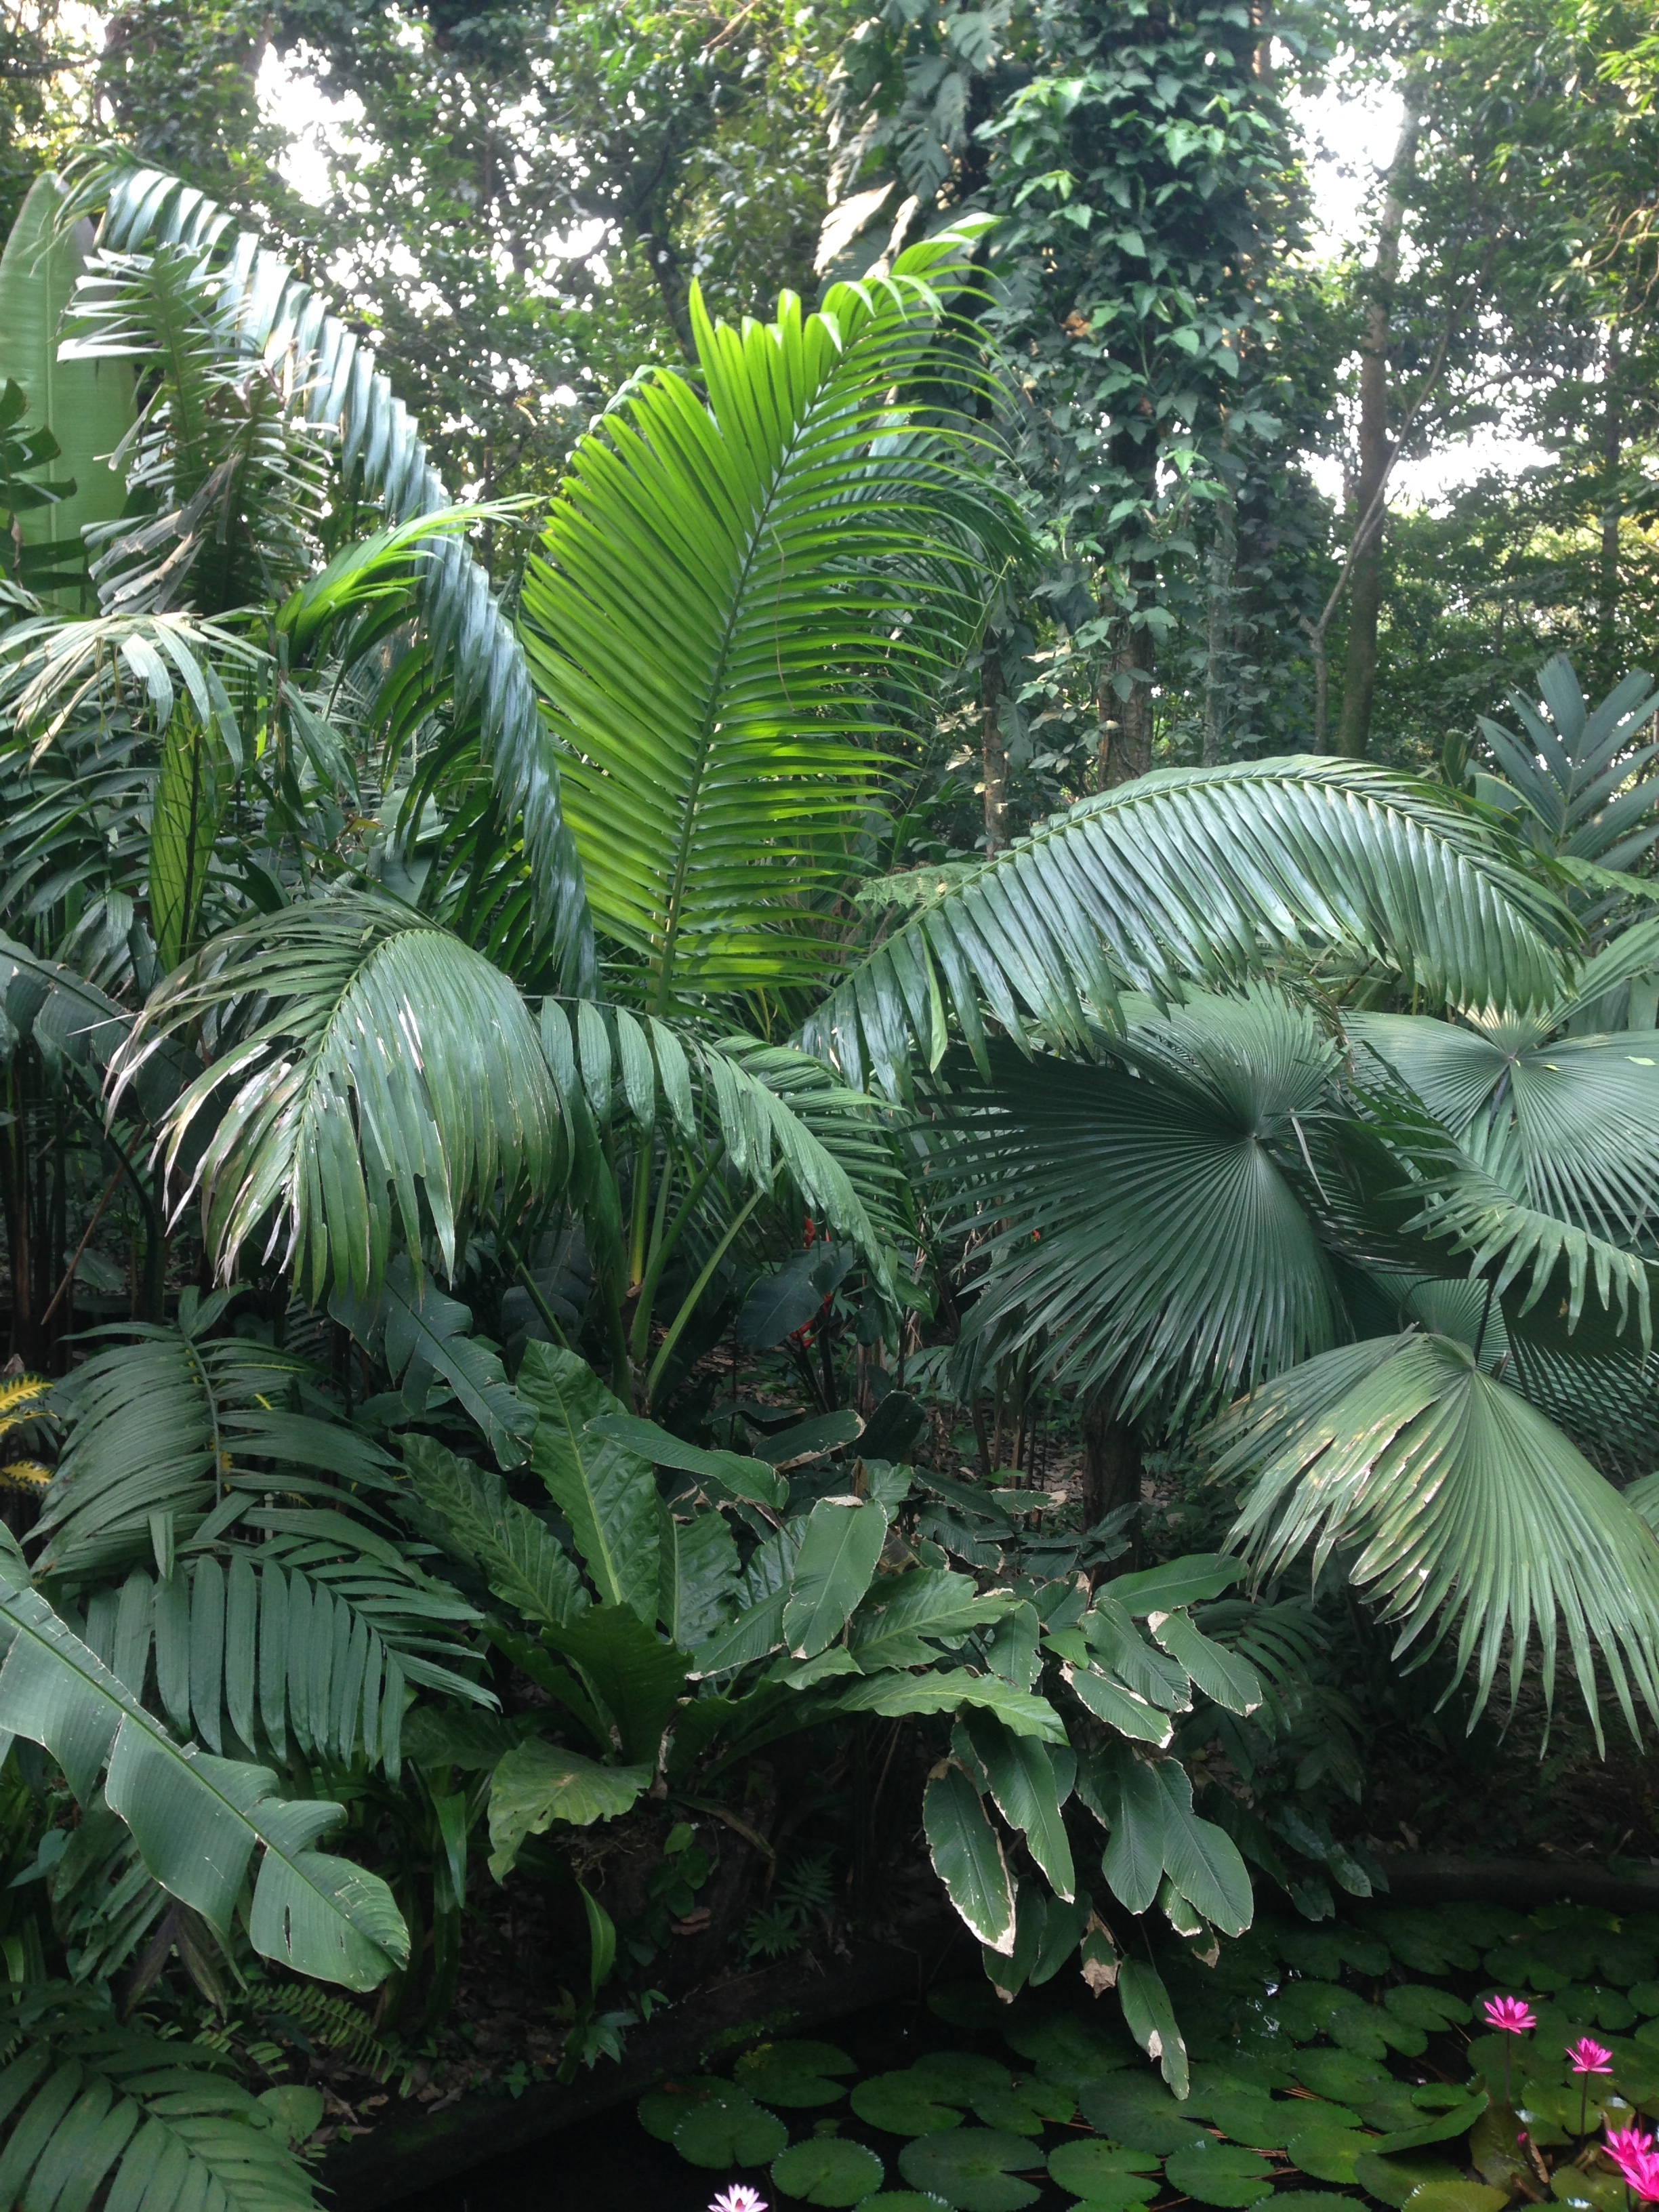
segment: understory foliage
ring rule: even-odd
[[[690,293],[687,371],[645,370],[580,441],[510,611],[492,590],[472,534],[503,511],[451,504],[386,370],[276,256],[169,175],[91,158],[30,199],[51,252],[0,267],[0,295],[74,274],[53,362],[121,375],[120,504],[10,586],[0,647],[0,1161],[13,1360],[1,1380],[0,1938],[13,1993],[0,2045],[0,2115],[24,2111],[0,2183],[137,2205],[307,2203],[320,2098],[267,2042],[263,2088],[238,2081],[227,2020],[252,1989],[359,2057],[451,2012],[478,1898],[507,1883],[560,1916],[562,2067],[606,2057],[677,1978],[792,1945],[823,1911],[890,1923],[917,1832],[999,1995],[1078,1972],[1194,2114],[1182,2021],[1200,1975],[1251,1929],[1258,1886],[1320,1919],[1382,1873],[1332,1821],[1331,1780],[1357,1790],[1356,1717],[1326,1680],[1334,1593],[1477,1721],[1496,1695],[1552,1705],[1564,1670],[1589,1729],[1659,1720],[1659,1547],[1652,1532],[1652,1221],[1659,1177],[1649,679],[1632,676],[1592,710],[1562,662],[1439,783],[1310,756],[1155,773],[1097,791],[981,860],[909,867],[910,748],[1037,548],[1002,475],[971,218],[769,322],[721,323]],[[1159,1542],[1140,1472],[1159,1456],[1205,1478],[1211,1525]],[[1027,1416],[1048,1404],[1082,1419],[1078,1495],[1035,1480]],[[56,465],[56,429],[26,389],[9,418],[24,471]],[[768,1866],[708,1887],[716,1826]],[[824,1804],[834,1880],[789,1839]]]

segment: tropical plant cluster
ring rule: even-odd
[[[1039,544],[1008,479],[973,216],[769,320],[720,321],[689,291],[690,367],[642,370],[580,441],[512,597],[496,592],[476,535],[520,511],[452,500],[386,367],[310,283],[192,185],[121,156],[90,155],[33,184],[0,268],[20,368],[3,403],[13,561],[0,639],[0,1161],[11,1358],[0,1385],[2,2118],[0,2202],[307,2204],[325,2098],[295,2057],[337,2048],[388,2079],[451,2014],[491,1898],[534,1897],[556,1930],[556,2069],[604,2062],[654,2007],[738,1965],[913,1911],[924,1860],[981,1952],[992,2002],[1076,1974],[1193,2112],[1186,2021],[1272,1893],[1317,1923],[1386,1881],[1329,1785],[1356,1781],[1358,1715],[1322,1681],[1330,1607],[1350,1607],[1477,1717],[1495,1703],[1570,1706],[1595,1740],[1659,1719],[1650,1248],[1659,1161],[1650,678],[1632,673],[1593,705],[1559,658],[1433,782],[1317,754],[1158,771],[1103,787],[979,859],[911,866],[916,745]],[[1202,1473],[1218,1510],[1211,1540],[1153,1547],[1142,1485],[1158,1455]],[[1080,1435],[1079,1480],[1043,1488],[1034,1442],[1046,1415]]]

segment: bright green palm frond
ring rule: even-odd
[[[227,2060],[210,2046],[119,2024],[112,2011],[61,1984],[35,1984],[0,2013],[0,2050],[10,2053],[0,2074],[0,2203],[70,2208],[106,2202],[127,2212],[174,2212],[185,2204],[225,2212],[310,2212],[315,2203],[310,2172],[291,2150],[277,2112],[228,2075]]]
[[[1391,1066],[1463,1146],[1532,1206],[1607,1239],[1629,1242],[1647,1237],[1659,1199],[1659,1042],[1650,1031],[1600,1036],[1551,1038],[1542,1024],[1512,1019],[1465,1028],[1422,1017],[1363,1014],[1351,1018],[1350,1031]]]
[[[947,1193],[959,1227],[968,1215],[980,1223],[992,1264],[969,1325],[1002,1353],[1036,1345],[1057,1372],[1089,1391],[1109,1381],[1121,1408],[1137,1413],[1158,1400],[1178,1406],[1233,1391],[1331,1344],[1340,1328],[1340,1301],[1329,1267],[1285,1164],[1297,1157],[1297,1117],[1319,1111],[1339,1055],[1304,1012],[1264,991],[1243,1002],[1205,997],[1103,1046],[1103,1065],[1024,1059],[1010,1045],[993,1048],[991,1084],[965,1090],[953,1103],[927,1180]]]
[[[241,1338],[211,1338],[226,1304],[224,1293],[199,1302],[187,1291],[174,1327],[124,1323],[114,1332],[127,1340],[96,1353],[54,1392],[56,1411],[70,1425],[70,1439],[32,1538],[45,1541],[41,1571],[62,1577],[96,1577],[160,1552],[169,1571],[173,1546],[186,1546],[210,1514],[221,1529],[269,1494],[274,1468],[284,1469],[283,1488],[304,1488],[313,1474],[360,1486],[384,1487],[385,1456],[375,1445],[341,1424],[297,1409],[310,1370],[295,1356]]]
[[[1639,743],[1642,729],[1659,706],[1659,694],[1646,672],[1632,671],[1593,711],[1588,707],[1570,660],[1558,654],[1537,672],[1538,702],[1512,693],[1509,706],[1522,726],[1521,736],[1485,716],[1479,724],[1509,788],[1522,799],[1535,821],[1538,842],[1550,849],[1614,870],[1626,870],[1659,840],[1659,828],[1647,819],[1659,803],[1659,783],[1644,773],[1659,755],[1659,743]],[[1504,799],[1504,784],[1487,778],[1481,796]]]
[[[202,1030],[214,1058],[170,1110],[164,1128],[169,1168],[175,1169],[193,1129],[207,1139],[174,1197],[177,1205],[200,1193],[210,1249],[225,1276],[256,1231],[317,1299],[327,1281],[359,1299],[377,1297],[396,1237],[416,1255],[429,1227],[447,1274],[454,1267],[458,1222],[469,1207],[497,1194],[509,1218],[526,1192],[549,1195],[562,1185],[568,1160],[561,1108],[531,1019],[513,985],[485,959],[414,911],[382,895],[355,893],[292,907],[225,932],[163,985],[146,1008],[115,1071],[115,1097],[165,1038]]]
[[[1018,531],[961,443],[919,428],[895,392],[925,374],[941,323],[940,302],[924,278],[963,250],[949,237],[901,259],[890,278],[834,288],[816,315],[786,294],[775,325],[713,325],[693,300],[704,400],[684,376],[652,374],[580,447],[523,595],[526,647],[553,726],[565,749],[564,796],[596,916],[647,967],[647,1003],[660,1016],[696,994],[771,991],[822,980],[840,961],[832,900],[858,866],[848,828],[879,799],[896,695],[927,685],[960,653],[978,619],[988,567],[1018,548]]]
[[[1311,1547],[1316,1572],[1340,1547],[1350,1577],[1400,1628],[1397,1651],[1428,1638],[1433,1648],[1455,1633],[1457,1675],[1474,1667],[1477,1713],[1484,1705],[1507,1650],[1511,1689],[1517,1687],[1535,1636],[1545,1697],[1553,1698],[1559,1631],[1564,1626],[1574,1671],[1598,1732],[1596,1665],[1604,1666],[1632,1731],[1637,1728],[1632,1691],[1659,1716],[1659,1542],[1616,1492],[1535,1408],[1478,1367],[1467,1346],[1443,1337],[1410,1334],[1329,1351],[1266,1385],[1218,1425],[1219,1475],[1253,1474],[1233,1534],[1267,1572]]]
[[[952,876],[925,870],[895,884],[921,909],[872,954],[805,1026],[805,1042],[839,1066],[850,1083],[901,1088],[914,1042],[934,1066],[948,1043],[947,1012],[953,1012],[976,1054],[984,1033],[981,1004],[1016,1035],[1028,1020],[1080,1044],[1086,1033],[1085,1001],[1104,1017],[1126,984],[1148,991],[1249,975],[1285,950],[1323,943],[1368,950],[1455,1005],[1549,1004],[1561,988],[1560,946],[1571,927],[1555,901],[1499,859],[1480,827],[1443,806],[1426,787],[1367,767],[1292,758],[1213,769],[1161,771],[1079,803],[990,860]]]
[[[408,1933],[386,1884],[372,1873],[313,1849],[317,1838],[343,1816],[334,1802],[274,1799],[270,1771],[180,1747],[30,1584],[26,1564],[9,1532],[0,1527],[0,1637],[8,1649],[0,1673],[0,1729],[41,1744],[58,1762],[79,1803],[90,1806],[103,1773],[105,1801],[131,1830],[149,1872],[169,1893],[196,1909],[221,1936],[227,1934],[257,1846],[263,1850],[246,1925],[255,1949],[302,1972],[356,1988],[374,1988],[409,1956]]]
[[[309,422],[337,434],[338,467],[349,491],[380,505],[390,525],[446,508],[452,503],[408,413],[370,349],[329,310],[323,297],[201,192],[157,170],[100,166],[90,168],[79,183],[77,205],[104,208],[101,243],[113,252],[136,254],[172,246],[210,252],[220,313],[245,357],[286,360]],[[445,537],[420,568],[417,592],[422,620],[447,675],[456,720],[477,722],[480,745],[509,815],[522,823],[540,908],[567,958],[567,988],[586,988],[592,976],[592,951],[579,857],[561,812],[556,750],[541,721],[519,642],[492,596],[487,574],[459,537]]]

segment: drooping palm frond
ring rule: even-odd
[[[225,336],[247,361],[279,364],[290,388],[303,395],[306,421],[334,433],[345,489],[380,506],[391,525],[449,507],[450,500],[408,413],[370,350],[329,309],[321,295],[199,191],[155,170],[96,163],[77,179],[75,210],[103,209],[100,243],[112,252],[133,256],[175,248],[206,255]],[[592,942],[577,851],[561,813],[556,750],[540,719],[519,642],[495,604],[486,574],[459,537],[445,537],[421,566],[416,594],[429,659],[447,683],[454,716],[477,727],[479,743],[510,817],[522,823],[540,908],[567,962],[566,988],[586,989],[592,978]]]
[[[294,1486],[315,1474],[360,1486],[384,1487],[385,1455],[352,1430],[291,1404],[310,1374],[303,1360],[244,1339],[210,1337],[227,1303],[222,1293],[200,1302],[186,1291],[174,1327],[123,1323],[117,1333],[127,1340],[94,1355],[55,1393],[58,1413],[70,1424],[70,1437],[31,1540],[42,1543],[41,1571],[60,1578],[99,1576],[160,1552],[164,1571],[210,1516],[223,1528],[271,1489],[273,1468],[286,1469]]]
[[[1553,898],[1503,861],[1479,825],[1445,807],[1429,787],[1370,768],[1291,758],[1213,769],[1163,770],[1079,803],[987,862],[951,875],[923,870],[894,884],[919,909],[844,981],[804,1028],[803,1042],[838,1066],[850,1084],[901,1091],[913,1048],[935,1066],[946,1048],[952,1012],[975,1054],[981,1052],[984,1008],[1018,1036],[1029,1022],[1079,1048],[1086,1044],[1089,1014],[1106,1020],[1125,986],[1152,992],[1246,976],[1287,950],[1323,945],[1368,950],[1453,1006],[1547,1005],[1559,995],[1570,922]]]
[[[971,639],[991,569],[1018,552],[1020,528],[962,441],[922,428],[902,392],[927,373],[944,318],[934,282],[958,279],[969,240],[951,234],[902,255],[890,277],[833,288],[815,315],[787,294],[774,325],[714,325],[692,301],[703,399],[687,379],[663,371],[640,380],[578,451],[524,591],[524,622],[532,667],[563,748],[565,801],[598,920],[642,963],[645,1001],[659,1016],[696,995],[771,992],[820,981],[840,963],[832,901],[857,868],[853,826],[881,797],[896,698],[934,680]]]
[[[1659,1045],[1651,1031],[1584,1037],[1552,1036],[1545,1022],[1511,1018],[1468,1027],[1407,1015],[1358,1014],[1348,1022],[1352,1034],[1392,1067],[1461,1144],[1517,1198],[1604,1238],[1628,1243],[1648,1237],[1659,1206]]]
[[[1646,672],[1632,671],[1592,710],[1588,707],[1570,659],[1559,654],[1537,672],[1538,701],[1516,691],[1508,704],[1522,727],[1521,736],[1484,715],[1479,723],[1504,780],[1526,806],[1540,847],[1613,870],[1627,870],[1659,840],[1659,826],[1648,819],[1659,804],[1659,781],[1644,773],[1659,756],[1659,743],[1640,743],[1642,727],[1659,706],[1659,691]],[[1504,798],[1503,786],[1488,778],[1481,787],[1484,797]]]
[[[30,1584],[27,1565],[10,1533],[0,1526],[0,1634],[7,1650],[0,1672],[0,1730],[40,1743],[59,1764],[78,1802],[90,1805],[102,1773],[107,1805],[129,1826],[153,1877],[225,1935],[257,1847],[262,1853],[246,1927],[256,1950],[315,1978],[366,1990],[409,1958],[408,1933],[386,1886],[374,1874],[313,1849],[317,1838],[343,1816],[337,1803],[275,1799],[270,1771],[181,1747]]]
[[[1597,1735],[1597,1664],[1603,1666],[1633,1732],[1637,1724],[1632,1692],[1659,1716],[1659,1542],[1616,1491],[1534,1407],[1481,1370],[1466,1345],[1414,1333],[1330,1350],[1265,1385],[1218,1425],[1218,1475],[1252,1474],[1233,1534],[1267,1571],[1310,1548],[1316,1571],[1340,1546],[1351,1577],[1400,1628],[1397,1651],[1426,1639],[1431,1650],[1455,1634],[1456,1674],[1474,1668],[1476,1712],[1484,1706],[1506,1651],[1512,1689],[1518,1686],[1535,1637],[1544,1694],[1553,1698],[1560,1628]]]
[[[989,1085],[966,1085],[953,1097],[927,1172],[958,1230],[977,1221],[992,1264],[968,1327],[1004,1355],[1030,1346],[1085,1393],[1108,1382],[1126,1413],[1233,1391],[1330,1345],[1341,1329],[1341,1301],[1332,1273],[1284,1163],[1298,1152],[1298,1118],[1320,1111],[1339,1054],[1308,1016],[1280,996],[1263,990],[1242,1001],[1198,994],[1167,1019],[1139,1023],[1121,1039],[1097,1038],[1099,1064],[1024,1058],[1009,1044],[993,1047]]]
[[[200,1193],[210,1249],[225,1276],[256,1231],[316,1299],[328,1281],[359,1300],[378,1297],[396,1236],[416,1255],[429,1228],[448,1273],[454,1267],[458,1219],[500,1187],[509,1218],[524,1192],[550,1194],[562,1186],[568,1159],[559,1099],[529,1015],[513,985],[487,961],[415,911],[381,894],[353,892],[291,907],[224,932],[168,980],[147,1006],[113,1074],[116,1098],[164,1040],[201,1030],[215,1057],[171,1109],[164,1127],[169,1169],[176,1168],[191,1131],[217,1119],[195,1165],[182,1176],[176,1205]]]
[[[274,2112],[226,2072],[221,2054],[203,2045],[120,2024],[111,2012],[63,1984],[32,1986],[0,2013],[0,2049],[12,2052],[0,2073],[0,2203],[74,2209],[98,2202],[131,2212],[174,2212],[185,2204],[228,2212],[310,2212],[315,2203],[310,2174],[293,2152]]]

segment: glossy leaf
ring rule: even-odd
[[[1015,1929],[1015,1895],[999,1838],[971,1779],[954,1763],[929,1779],[924,1794],[923,1819],[932,1862],[961,1917],[981,1943],[1005,1956],[1012,1954]]]
[[[538,1739],[522,1744],[507,1753],[492,1774],[489,1799],[490,1871],[498,1881],[505,1879],[526,1838],[544,1833],[556,1821],[583,1826],[626,1813],[652,1781],[652,1767],[604,1765]]]
[[[887,1533],[886,1512],[874,1502],[829,1498],[814,1504],[795,1565],[783,1618],[783,1634],[795,1658],[808,1659],[824,1650],[839,1634],[869,1587]]]
[[[571,1524],[576,1545],[604,1604],[629,1606],[644,1624],[654,1623],[658,1612],[659,1534],[657,1492],[650,1462],[624,1443],[588,1429],[595,1416],[621,1414],[624,1409],[582,1359],[563,1348],[533,1341],[526,1348],[516,1384],[520,1395],[538,1416],[532,1462],[553,1500]]]

